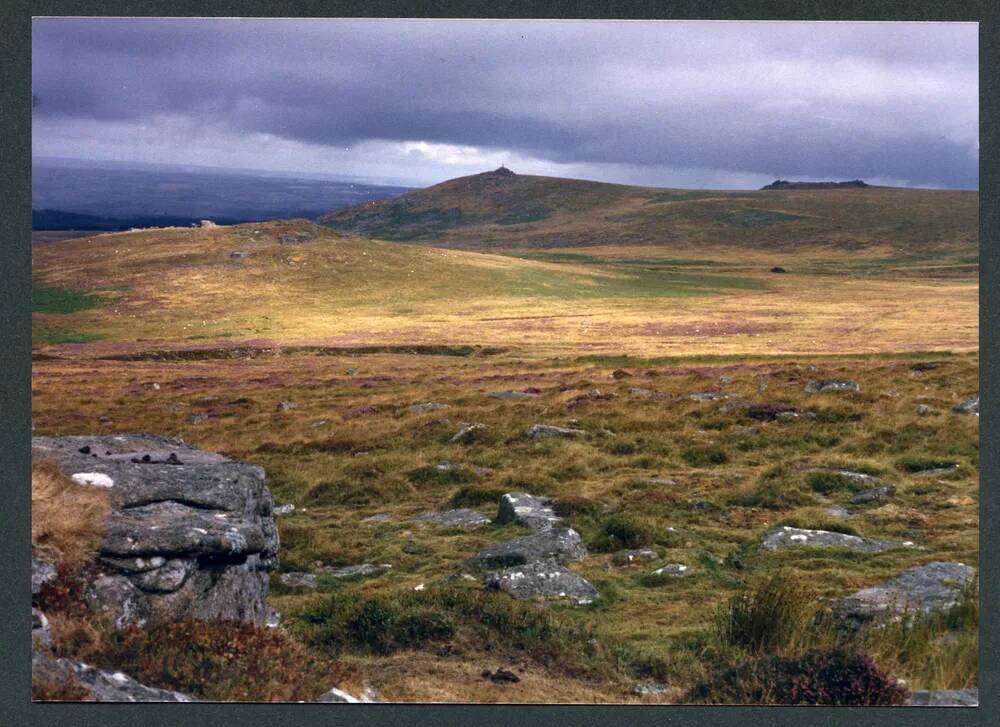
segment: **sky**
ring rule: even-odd
[[[178,164],[356,176],[421,186],[506,165],[516,172],[656,186],[727,189],[755,188],[774,180],[850,180],[904,186],[971,188],[978,187],[978,28],[968,23],[395,20],[36,18],[33,23],[33,152],[34,156]]]

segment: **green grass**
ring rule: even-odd
[[[508,225],[525,224],[542,221],[550,217],[554,213],[552,209],[545,207],[534,207],[526,209],[514,211],[497,219],[496,223],[502,225]]]
[[[46,286],[35,283],[32,287],[31,300],[32,312],[50,314],[67,314],[89,309],[100,306],[103,302],[100,296],[93,293],[51,286]]]
[[[32,330],[32,345],[47,345],[68,344],[87,343],[101,340],[105,337],[99,333],[60,328],[48,328],[35,325]]]

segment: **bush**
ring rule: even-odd
[[[644,547],[665,540],[665,534],[655,519],[622,513],[613,515],[605,521],[600,533],[590,546],[595,550],[601,552],[611,552],[625,548],[632,549]]]
[[[575,515],[580,515],[593,517],[599,515],[602,508],[601,503],[581,496],[567,496],[556,498],[551,504],[552,508],[556,515],[563,517],[569,517]]]
[[[771,656],[745,662],[693,687],[685,697],[686,702],[725,704],[767,704],[845,706],[889,706],[905,704],[909,692],[893,678],[880,669],[869,657],[836,649],[810,652],[798,657],[786,658]]]
[[[738,594],[721,606],[716,616],[716,628],[720,641],[731,646],[740,647],[752,652],[779,649],[793,645],[800,640],[816,610],[813,594],[801,584],[782,573],[778,573],[751,590]]]
[[[835,472],[814,472],[809,475],[807,481],[812,490],[821,494],[828,494],[835,491],[846,490],[852,492],[857,492],[863,489],[863,485],[854,479]]]
[[[703,446],[686,449],[682,454],[682,457],[687,464],[693,467],[704,467],[720,465],[728,462],[728,456],[723,448],[716,446]]]
[[[476,507],[485,503],[498,504],[501,497],[508,490],[498,487],[485,487],[467,486],[459,489],[450,499],[450,505],[457,508],[462,507]]]
[[[452,467],[441,469],[433,465],[428,465],[411,470],[408,474],[409,481],[419,485],[452,485],[469,483],[476,479],[475,473],[470,469],[463,467]]]
[[[125,672],[143,684],[193,694],[204,699],[228,701],[294,701],[314,699],[344,679],[347,671],[335,662],[312,653],[284,632],[244,622],[225,620],[187,620],[173,623],[135,627],[109,635],[94,658],[100,667]]]

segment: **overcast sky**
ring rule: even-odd
[[[506,165],[518,172],[673,187],[756,188],[774,179],[855,179],[898,185],[973,188],[978,184],[978,44],[975,24],[891,23],[659,22],[110,19],[35,19],[33,30],[34,155],[346,174],[425,184]]]

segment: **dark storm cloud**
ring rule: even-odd
[[[129,124],[141,127],[167,117],[184,119],[188,131],[176,140],[180,149],[201,126],[238,140],[255,131],[303,143],[342,148],[369,142],[423,142],[508,150],[526,157],[566,164],[690,167],[808,178],[880,177],[914,184],[969,187],[978,184],[976,26],[928,24],[618,23],[435,21],[262,21],[38,19],[34,25],[33,74],[36,120],[54,124],[71,137],[74,124],[92,134]]]

